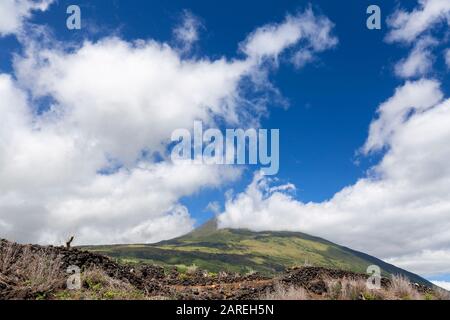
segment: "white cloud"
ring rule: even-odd
[[[406,84],[396,89],[395,95],[382,104],[378,109],[379,118],[371,123],[370,128],[369,136],[364,146],[363,150],[366,154],[372,151],[378,151],[383,147],[388,145],[393,135],[408,119],[408,115],[412,112],[420,113],[437,104],[443,97],[439,87],[439,83],[435,81],[425,80],[421,80],[414,82],[406,82]]]
[[[62,197],[49,199],[46,203],[52,223],[46,224],[39,241],[52,242],[58,240],[57,235],[62,231],[77,230],[77,236],[85,243],[108,243],[153,242],[172,238],[188,232],[193,228],[193,222],[186,207],[177,202],[181,197],[190,195],[202,188],[218,187],[226,181],[231,181],[238,177],[239,171],[228,168],[222,168],[187,165],[174,165],[166,163],[144,164],[130,172],[122,170],[111,176],[98,176],[88,184],[78,186]]]
[[[387,42],[395,42],[413,45],[412,49],[408,57],[398,62],[395,67],[395,72],[397,76],[404,78],[410,78],[424,76],[431,72],[435,57],[432,49],[440,42],[429,35],[440,28],[436,28],[444,23],[450,26],[450,2],[447,0],[419,0],[417,7],[410,12],[400,9],[394,12],[388,19],[388,24],[390,30],[386,38]]]
[[[419,7],[410,12],[401,9],[396,11],[388,20],[388,24],[392,29],[387,36],[387,40],[391,42],[411,42],[415,41],[417,37],[433,28],[436,25],[442,22],[450,23],[450,2],[447,0],[418,0]]]
[[[266,64],[249,56],[236,60],[184,57],[185,53],[166,44],[151,40],[130,42],[117,38],[105,38],[95,42],[87,41],[77,46],[66,49],[63,44],[49,38],[38,42],[32,34],[19,38],[24,47],[24,54],[15,56],[14,75],[0,75],[0,117],[6,123],[0,129],[0,233],[12,240],[48,243],[60,242],[70,234],[75,234],[78,244],[107,243],[151,242],[178,236],[192,229],[194,222],[179,199],[208,188],[215,188],[238,178],[241,170],[223,166],[175,165],[167,158],[167,146],[173,130],[179,128],[192,128],[194,120],[202,120],[211,126],[217,119],[229,124],[258,125],[258,116],[265,113],[267,99],[250,100],[247,95],[247,88],[260,85],[268,71]],[[50,110],[38,112],[42,98],[50,98],[53,102]],[[305,40],[312,47],[323,46],[312,39],[299,37],[296,41]],[[279,47],[276,54],[281,55],[284,47]]]
[[[295,66],[300,69],[301,68],[307,64],[314,60],[314,56],[312,52],[309,50],[298,50],[292,57],[292,61]]]
[[[130,43],[117,38],[108,38],[96,43],[87,42],[78,50],[72,53],[52,49],[48,50],[31,51],[30,56],[16,61],[16,71],[20,82],[27,85],[35,95],[51,95],[58,103],[57,114],[64,113],[64,127],[68,130],[72,128],[89,138],[95,137],[95,142],[101,150],[128,163],[133,162],[143,149],[158,150],[164,146],[160,143],[170,139],[171,133],[175,128],[192,128],[194,119],[200,119],[208,123],[212,122],[212,116],[219,116],[230,122],[237,122],[240,116],[249,111],[239,106],[239,82],[249,71],[251,66],[247,61],[207,60],[182,60],[177,52],[170,47],[153,41],[134,43]]]
[[[444,281],[432,281],[432,283],[440,287],[449,291],[450,291],[450,282]]]
[[[220,217],[221,227],[243,227],[255,230],[281,230],[300,231],[323,237],[327,239],[395,262],[401,266],[407,266],[409,270],[417,272],[437,273],[450,271],[450,259],[442,260],[440,264],[434,263],[435,260],[429,260],[422,264],[410,257],[422,254],[424,258],[447,249],[450,241],[450,221],[447,216],[450,209],[450,169],[448,165],[450,154],[450,146],[448,142],[450,138],[450,100],[442,101],[443,96],[436,81],[421,80],[414,82],[409,82],[396,90],[394,96],[380,106],[378,119],[373,121],[364,151],[371,152],[382,149],[388,149],[380,163],[371,169],[369,175],[335,194],[330,200],[320,203],[302,203],[289,194],[268,189],[266,179],[258,175],[245,191],[227,201],[224,212]],[[401,264],[403,258],[406,262]]]
[[[202,26],[202,25],[198,18],[189,11],[185,10],[182,17],[182,21],[173,31],[175,39],[180,45],[183,52],[189,52],[194,44],[199,40],[199,30]]]
[[[398,266],[409,270],[413,268],[419,273],[425,275],[434,275],[438,269],[440,274],[450,274],[450,251],[447,247],[439,250],[424,250],[420,252],[393,258],[387,259],[387,262],[391,263]]]
[[[368,176],[345,188],[333,196],[330,200],[320,203],[302,203],[286,192],[268,187],[269,180],[257,174],[246,190],[227,201],[224,213],[218,218],[222,227],[245,227],[256,230],[286,230],[307,232],[376,255],[402,267],[423,274],[448,273],[450,269],[447,246],[450,240],[448,213],[450,209],[450,198],[446,190],[450,190],[450,172],[447,164],[450,148],[447,142],[450,138],[450,100],[442,101],[443,95],[439,88],[440,84],[436,81],[422,79],[415,82],[407,82],[396,90],[395,95],[381,105],[378,111],[379,117],[371,123],[369,135],[362,151],[367,154],[382,150],[387,151],[380,163],[369,170]],[[434,58],[432,49],[438,42],[427,34],[442,21],[449,20],[450,2],[443,0],[419,1],[419,7],[411,12],[399,10],[388,20],[391,30],[386,39],[390,42],[414,43],[410,56],[398,63],[395,70],[398,76],[406,78],[421,76],[431,71]],[[310,54],[299,51],[298,55],[305,61],[311,60]]]
[[[26,19],[31,17],[33,11],[46,11],[53,0],[2,0],[0,3],[0,36],[5,36],[11,34],[15,34],[21,31],[23,24]]]
[[[169,162],[152,162],[143,160],[127,168],[123,168],[108,175],[97,174],[97,171],[107,164],[104,151],[87,138],[56,121],[49,122],[32,116],[25,94],[16,87],[10,76],[0,74],[0,114],[6,125],[1,127],[0,160],[0,229],[2,236],[15,240],[57,243],[70,233],[74,233],[79,243],[150,242],[178,236],[193,229],[193,222],[186,209],[178,203],[179,198],[190,195],[202,188],[218,187],[225,182],[235,180],[239,175],[239,170],[228,167],[224,168],[183,164],[175,165]]]
[[[316,16],[310,8],[304,12],[294,16],[288,15],[283,23],[279,24],[269,24],[259,28],[249,35],[246,41],[241,44],[241,50],[249,57],[256,60],[269,59],[277,60],[280,53],[285,49],[292,48],[296,51],[292,59],[295,65],[302,66],[311,60],[314,53],[323,51],[331,48],[337,45],[338,41],[331,33],[334,25],[329,19],[323,16]],[[301,48],[294,48],[302,39]]]
[[[448,68],[450,68],[450,49],[447,49],[444,54],[445,61]]]
[[[395,72],[397,76],[404,78],[418,77],[423,76],[430,72],[432,68],[434,58],[431,49],[431,47],[437,44],[437,41],[429,37],[425,37],[417,42],[407,58],[400,61],[395,67]]]
[[[208,204],[205,209],[207,211],[209,211],[215,214],[217,214],[221,212],[221,206],[219,202],[215,201],[209,203]]]

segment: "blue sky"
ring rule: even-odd
[[[271,78],[290,104],[288,111],[279,106],[270,110],[270,117],[262,122],[262,128],[281,128],[280,179],[292,182],[298,186],[298,198],[303,201],[322,201],[328,199],[341,189],[357,180],[378,158],[354,155],[366,139],[369,125],[379,104],[392,95],[393,89],[402,82],[392,72],[395,62],[406,53],[404,48],[383,42],[387,28],[383,20],[382,30],[369,30],[365,27],[367,16],[366,9],[373,1],[350,1],[344,6],[338,1],[314,1],[314,7],[327,16],[336,24],[335,33],[339,39],[338,47],[321,55],[314,63],[300,70],[294,70],[291,66],[283,65],[278,73]],[[196,49],[198,55],[234,57],[239,54],[236,46],[256,27],[271,21],[281,21],[285,15],[302,9],[309,5],[311,1],[262,1],[256,10],[252,2],[232,1],[217,3],[205,1],[134,1],[133,5],[126,1],[115,0],[85,1],[77,1],[82,11],[83,22],[90,26],[76,32],[64,28],[67,15],[64,9],[73,2],[60,0],[52,10],[34,18],[35,23],[48,24],[60,40],[71,41],[85,38],[94,39],[113,34],[119,35],[127,40],[144,39],[156,39],[164,42],[172,40],[172,29],[186,8],[200,18],[204,27],[201,31],[201,38]],[[210,217],[203,212],[211,197],[221,197],[222,190],[184,200],[192,209],[192,213],[199,223]],[[19,46],[13,38],[1,39],[1,68],[6,71],[10,69],[11,60],[7,58]],[[392,1],[377,1],[385,17],[399,5]],[[242,181],[241,188],[247,185],[251,178],[251,174]]]
[[[279,184],[291,183],[296,186],[295,194],[290,199],[297,206],[311,202],[319,204],[330,199],[344,188],[353,185],[367,176],[367,171],[379,163],[385,155],[382,151],[366,154],[357,153],[368,139],[370,126],[377,117],[376,112],[380,105],[394,95],[395,90],[409,80],[414,81],[422,77],[438,81],[444,97],[449,95],[449,76],[442,52],[448,47],[448,24],[431,24],[429,33],[439,42],[432,46],[433,67],[424,74],[404,79],[394,73],[396,65],[410,53],[412,43],[387,43],[386,38],[392,28],[385,20],[398,9],[408,12],[420,9],[415,1],[370,1],[354,0],[344,2],[320,0],[313,2],[312,8],[317,15],[325,16],[335,24],[331,33],[339,39],[338,45],[317,55],[314,61],[301,68],[294,68],[286,56],[280,56],[280,64],[269,73],[269,79],[289,105],[287,109],[275,100],[269,102],[268,112],[261,120],[261,128],[280,128],[280,170],[277,176]],[[34,14],[27,22],[45,27],[53,33],[52,41],[80,46],[85,39],[95,42],[113,35],[128,43],[142,38],[174,46],[173,28],[179,24],[185,12],[193,14],[200,24],[199,39],[186,59],[199,60],[203,58],[214,60],[224,56],[229,60],[244,58],[239,46],[256,28],[271,23],[280,23],[289,14],[294,15],[308,8],[310,1],[260,1],[257,6],[252,1],[128,1],[122,0],[76,1],[82,12],[82,30],[70,31],[65,26],[65,8],[74,1],[60,0],[46,11]],[[192,219],[197,226],[214,215],[205,208],[214,200],[220,203],[221,211],[227,211],[225,195],[227,190],[233,189],[235,194],[244,193],[254,180],[255,167],[248,167],[239,179],[221,183],[214,187],[206,186],[180,196],[177,202],[187,208]],[[13,66],[13,55],[23,56],[26,45],[14,33],[0,38],[0,71],[17,79],[20,87],[22,79]],[[366,26],[366,8],[371,4],[380,5],[382,15],[382,30],[368,30]],[[393,241],[397,249],[385,253],[368,245],[367,251],[408,267],[412,260],[404,261],[397,252],[402,243]],[[38,107],[48,111],[49,105],[62,98],[51,93],[33,100]],[[447,264],[441,271],[416,268],[423,274],[433,274],[441,280],[449,280]],[[331,233],[332,240],[351,245],[356,243],[357,249],[365,251],[366,246]],[[405,250],[405,256],[414,256],[414,250]],[[443,252],[449,248],[439,245],[436,252]],[[230,208],[239,204],[236,199],[230,203]],[[426,225],[430,222],[424,215],[422,224]],[[421,218],[414,218],[418,226],[422,223]],[[425,252],[427,248],[422,246],[417,252]],[[327,231],[319,235],[327,237]]]
[[[295,70],[290,66],[283,65],[278,73],[271,78],[290,104],[288,111],[282,107],[270,109],[270,117],[262,122],[262,128],[281,128],[281,161],[279,178],[295,183],[299,188],[297,196],[303,201],[322,201],[329,198],[343,187],[357,181],[378,158],[355,156],[356,151],[364,144],[370,123],[379,104],[391,95],[394,89],[401,81],[392,72],[395,62],[406,53],[404,48],[387,44],[383,41],[387,28],[384,22],[382,30],[368,30],[365,26],[367,16],[364,11],[373,1],[350,1],[344,6],[336,1],[314,1],[314,7],[327,16],[336,24],[335,33],[339,39],[338,47],[322,55],[318,60],[300,70]],[[90,25],[79,32],[70,31],[64,27],[67,15],[64,9],[73,2],[59,0],[57,7],[33,19],[37,23],[48,24],[61,41],[71,41],[85,38],[94,39],[113,34],[119,35],[127,40],[154,39],[165,42],[172,40],[172,29],[186,9],[198,16],[204,26],[201,32],[201,38],[196,49],[198,55],[235,57],[238,53],[237,46],[254,28],[270,21],[281,21],[286,14],[301,10],[309,5],[311,1],[261,1],[256,11],[253,3],[238,1],[215,3],[204,1],[134,1],[133,6],[128,2],[119,0],[77,1],[82,11],[83,22]],[[1,40],[1,70],[8,71],[11,67],[10,53],[21,49],[12,36]],[[185,201],[195,209],[193,213],[200,223],[208,218],[201,209],[206,206],[211,195]],[[378,1],[377,3],[386,15],[399,5],[392,1]],[[250,174],[242,185],[246,185],[251,178]]]

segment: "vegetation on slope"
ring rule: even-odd
[[[245,273],[256,271],[266,275],[274,275],[290,267],[308,265],[344,270],[361,273],[366,273],[367,267],[371,265],[377,265],[381,268],[383,276],[402,275],[415,282],[427,285],[432,285],[421,277],[386,263],[372,256],[346,248],[320,238],[297,232],[254,232],[247,230],[225,229],[217,229],[216,221],[212,220],[186,236],[152,245],[122,245],[89,247],[88,249],[97,252],[128,262],[139,262],[152,263],[165,266],[176,266],[182,269],[193,264],[211,272],[218,272],[223,271]]]
[[[210,273],[193,266],[181,273],[174,269],[169,269],[147,264],[120,264],[104,256],[90,252],[62,247],[23,245],[0,240],[0,299],[94,300],[165,299],[192,299],[196,300],[213,299],[251,300],[256,299],[305,299],[364,300],[387,299],[392,300],[419,299],[437,300],[450,298],[447,291],[411,283],[405,277],[382,278],[380,289],[371,289],[366,286],[367,275],[342,270],[313,267],[302,267],[289,269],[273,277],[267,277],[257,274],[243,275],[220,272],[218,274]],[[72,274],[67,271],[69,266],[79,268],[79,285],[73,288]]]

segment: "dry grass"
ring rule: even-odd
[[[194,264],[192,265],[188,267],[187,266],[186,273],[186,274],[191,275],[197,274],[196,273],[198,270],[198,266],[197,266]]]
[[[19,245],[11,243],[7,243],[1,247],[0,254],[0,272],[3,278],[2,283],[8,283],[11,291],[18,291],[27,292],[31,295],[44,295],[53,290],[63,287],[65,280],[65,276],[62,269],[61,257],[45,252],[33,252],[29,246],[21,247]]]
[[[446,290],[439,288],[435,288],[434,291],[434,295],[433,295],[436,300],[450,300],[450,292]]]
[[[342,282],[341,297],[344,300],[362,300],[367,299],[367,297],[372,296],[372,292],[369,292],[369,288],[368,290],[366,282],[367,281],[358,279],[358,280],[344,278]]]
[[[66,300],[143,300],[145,297],[143,293],[137,290],[131,284],[108,276],[102,269],[96,268],[92,268],[83,272],[81,275],[82,288],[78,290],[66,290],[58,292],[54,297],[57,299]]]
[[[256,271],[251,268],[247,268],[247,273],[246,271],[245,276],[251,276],[257,273]]]
[[[362,296],[366,290],[366,283],[361,280],[352,280],[343,278],[345,279],[340,280],[334,279],[325,279],[325,283],[327,284],[327,291],[326,298],[334,300],[358,300],[362,299]]]
[[[47,299],[102,300],[112,299],[123,300],[137,300],[144,299],[144,294],[138,291],[130,284],[110,277],[102,270],[98,268],[94,268],[84,271],[81,275],[82,288],[78,290],[70,290],[66,289],[66,282],[68,275],[63,268],[61,257],[46,251],[33,252],[30,246],[22,246],[12,243],[4,243],[0,248],[0,288],[6,288],[5,294],[14,299],[36,299],[43,298]]]
[[[13,269],[16,264],[16,262],[19,258],[20,252],[21,251],[19,246],[12,243],[4,243],[0,248],[0,273],[5,275],[6,274],[7,274]]]
[[[292,286],[286,287],[278,283],[274,286],[274,290],[272,292],[268,292],[260,299],[265,300],[309,300],[310,298],[309,294],[308,293],[305,289],[300,287],[296,288]]]
[[[412,285],[407,278],[400,276],[393,276],[389,287],[378,289],[370,289],[368,288],[364,279],[346,279],[346,278],[338,280],[334,279],[327,279],[326,281],[328,289],[327,291],[326,298],[334,300],[422,300],[426,297],[419,293]]]
[[[408,279],[402,276],[397,275],[392,277],[391,284],[388,290],[389,295],[396,298],[403,300],[421,300],[424,298],[420,294],[412,285]]]
[[[362,279],[351,279],[345,278],[340,280],[334,279],[325,279],[327,286],[327,291],[326,298],[333,300],[385,300],[389,299],[387,293],[383,290],[369,289],[367,286],[366,280]]]

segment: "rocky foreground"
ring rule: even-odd
[[[120,264],[105,256],[86,251],[61,247],[16,244],[0,239],[0,299],[47,299],[51,300],[64,299],[176,299],[183,300],[230,299],[234,300],[249,299],[282,299],[293,300],[316,299],[357,299],[362,300],[385,299],[447,299],[448,295],[447,291],[409,283],[405,278],[382,279],[382,288],[378,290],[369,290],[366,285],[367,275],[343,271],[308,266],[292,268],[273,278],[266,277],[256,273],[244,275],[222,272],[214,274],[193,267],[182,273],[176,269],[144,264]],[[79,268],[80,272],[79,276],[66,272]],[[79,286],[74,289],[69,289],[70,284],[77,284],[77,277]]]

